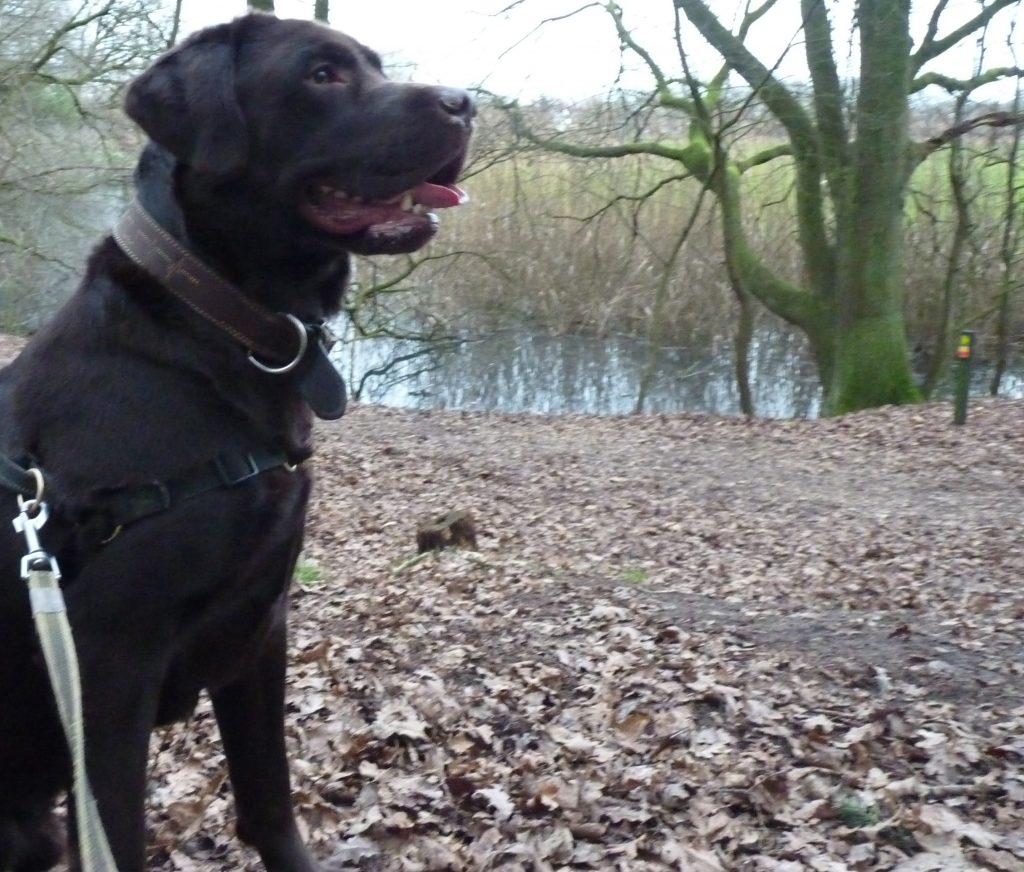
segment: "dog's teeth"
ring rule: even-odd
[[[415,211],[413,198],[413,194],[411,192],[407,192],[403,197],[401,201],[400,208],[404,211]]]

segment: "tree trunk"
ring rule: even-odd
[[[754,334],[754,319],[753,302],[749,294],[739,288],[735,288],[739,310],[738,324],[734,338],[734,372],[739,395],[740,411],[747,417],[756,417],[756,412],[750,380],[750,349]]]
[[[251,10],[273,13],[274,11],[274,0],[248,0],[247,6]]]
[[[861,0],[858,13],[861,51],[861,79],[856,108],[857,136],[853,146],[852,183],[849,194],[849,220],[842,223],[848,230],[838,241],[837,329],[834,372],[831,385],[825,384],[825,413],[836,414],[891,404],[903,404],[919,400],[910,367],[903,317],[903,200],[911,166],[907,119],[910,76],[909,2],[905,0]]]
[[[881,316],[876,318],[862,318],[845,324],[838,336],[833,392],[826,392],[823,412],[828,415],[838,415],[859,410],[894,404],[902,404],[917,401],[919,397],[908,364],[903,318],[899,316]]]
[[[171,48],[177,43],[180,30],[182,8],[183,0],[176,0],[172,20],[170,32],[167,39],[166,48]]]
[[[905,0],[861,0],[858,11],[862,50],[861,76],[856,112],[857,138],[849,144],[838,104],[840,95],[827,45],[827,21],[813,18],[820,4],[811,4],[807,15],[816,22],[808,48],[815,87],[817,129],[799,101],[719,23],[703,0],[676,0],[689,19],[758,93],[788,132],[796,181],[796,203],[805,285],[788,282],[771,272],[751,247],[744,231],[737,173],[717,170],[710,182],[721,207],[727,261],[730,273],[768,309],[806,332],[811,343],[824,392],[823,413],[836,414],[881,405],[912,402],[920,399],[910,369],[902,313],[903,196],[911,167],[907,122],[910,75],[909,3]],[[834,233],[828,232],[822,191],[829,190],[835,215]],[[690,160],[687,168],[701,179],[699,164]]]
[[[990,396],[999,395],[1002,379],[1009,364],[1011,334],[1011,296],[1015,290],[1019,290],[1022,284],[1015,274],[1019,256],[1020,232],[1017,228],[1019,224],[1019,166],[1022,139],[1020,126],[1014,126],[1007,159],[1006,202],[1000,251],[1000,261],[1002,268],[1002,285],[998,300],[998,312],[996,324],[995,365],[989,388]],[[1013,111],[1015,115],[1019,113],[1022,94],[1019,82],[1013,100]]]
[[[931,358],[921,388],[924,398],[930,398],[946,372],[952,359],[952,334],[955,302],[962,257],[971,233],[970,206],[966,192],[966,169],[964,165],[962,144],[959,139],[950,144],[949,167],[949,176],[955,209],[955,225],[943,282],[935,341],[931,353]],[[957,99],[955,121],[959,124],[963,119],[963,108],[965,99]]]
[[[329,19],[329,0],[315,0],[314,16],[317,21],[328,23]]]

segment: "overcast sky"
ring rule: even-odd
[[[331,0],[331,24],[378,50],[389,63],[414,65],[417,80],[464,86],[482,85],[505,96],[534,97],[541,93],[572,100],[605,92],[616,80],[620,69],[619,44],[607,13],[595,7],[566,19],[538,26],[543,19],[561,16],[587,5],[588,0],[525,0],[511,14],[498,14],[511,0]],[[773,67],[799,32],[799,3],[795,0],[782,0],[774,11],[759,22],[750,43],[763,62]],[[673,21],[671,0],[619,0],[629,26],[635,29],[644,44],[668,58]],[[245,10],[245,0],[183,0],[185,31],[230,19]],[[978,0],[949,0],[940,34],[977,13]],[[1011,63],[1005,44],[1010,16],[1000,15],[1005,24],[990,34],[989,65]],[[279,17],[312,18],[313,0],[275,0]],[[698,40],[691,37],[685,46],[696,68],[712,69],[717,57]],[[944,58],[941,71],[966,77],[971,74],[972,52],[968,50]],[[837,21],[837,52],[840,60],[855,60],[844,43],[850,20]],[[622,82],[627,87],[649,83],[632,56]],[[740,3],[729,0],[710,0],[710,5],[730,24]],[[800,75],[802,50],[794,45],[791,64],[784,59],[779,70],[788,75]],[[919,0],[914,5],[921,30],[936,0]],[[851,8],[849,0],[827,0],[831,10]],[[1019,30],[1016,42],[1024,46]]]

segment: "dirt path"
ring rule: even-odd
[[[956,698],[1024,700],[1024,677],[1014,664],[1022,641],[1024,558],[1021,529],[1024,482],[1024,404],[975,403],[969,428],[953,428],[945,406],[882,411],[829,422],[761,422],[681,416],[630,419],[459,416],[360,409],[339,427],[326,428],[321,488],[333,495],[347,487],[344,469],[374,465],[372,491],[381,490],[376,509],[358,500],[353,511],[386,527],[409,526],[417,516],[448,507],[471,507],[484,530],[483,552],[504,555],[535,554],[544,573],[624,585],[686,627],[722,626],[752,641],[817,661],[823,668],[882,667],[894,677],[927,679],[932,691]],[[315,546],[333,534],[314,520]]]
[[[299,809],[319,850],[354,869],[882,870],[1024,869],[1024,526],[1024,402],[974,402],[968,427],[953,428],[947,406],[881,410],[830,421],[755,421],[683,415],[609,418],[411,412],[362,407],[319,431],[316,495],[296,598],[289,726]],[[208,709],[155,739],[151,800],[155,869],[257,869],[230,837],[230,802]],[[478,521],[479,552],[449,552],[412,563],[416,520],[452,509],[469,509]]]
[[[457,821],[430,832],[458,834],[470,844],[458,852],[441,836],[407,842],[384,829],[373,842],[383,868],[402,868],[388,850],[439,843],[456,856],[450,868],[486,868],[472,851],[490,833],[509,868],[1024,869],[1018,836],[1024,715],[1024,403],[976,402],[968,428],[952,428],[947,406],[867,412],[837,422],[747,422],[698,416],[575,418],[411,413],[357,408],[345,422],[324,429],[308,559],[323,569],[327,593],[317,589],[299,607],[312,637],[323,631],[358,658],[342,670],[355,678],[357,705],[366,731],[381,723],[380,698],[401,698],[429,726],[421,741],[442,756],[444,772],[474,772],[472,797],[499,795],[511,814],[505,823],[465,824],[482,807],[450,799]],[[465,507],[477,514],[482,561],[448,556],[395,576],[411,549],[413,524],[422,515]],[[530,818],[545,790],[600,792],[601,800],[551,808],[544,824]],[[544,777],[522,774],[522,745],[508,736],[530,735]],[[452,712],[423,702],[417,674],[437,681]],[[482,721],[490,742],[451,751],[452,736],[472,735]],[[400,752],[386,773],[421,771]],[[598,849],[579,834],[597,819]],[[636,813],[662,835],[638,835]],[[337,690],[352,699],[351,676]],[[685,734],[680,753],[665,747]]]

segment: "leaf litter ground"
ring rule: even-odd
[[[1024,870],[1024,536],[1024,402],[974,402],[967,427],[954,428],[946,405],[888,409],[823,421],[758,421],[690,415],[597,418],[414,412],[361,407],[318,432],[316,495],[294,600],[288,724],[297,804],[309,841],[339,868],[393,870],[463,869],[778,870]],[[231,799],[210,709],[204,704],[189,723],[154,734],[150,794],[151,868],[163,870],[258,870],[258,861],[230,835]],[[470,509],[478,523],[479,552],[454,551],[412,562],[416,521],[452,509]]]
[[[703,417],[551,418],[360,409],[318,433],[317,489],[295,610],[289,727],[300,812],[321,852],[355,869],[868,870],[1024,869],[1024,668],[1020,660],[1024,603],[1021,509],[1024,492],[1024,403],[977,402],[968,427],[952,428],[948,406],[887,410],[832,421],[774,422]],[[241,863],[222,823],[231,807],[208,713],[162,739],[155,769],[154,818],[164,868],[237,868]],[[447,552],[410,565],[417,519],[468,508],[479,522],[479,552]]]

